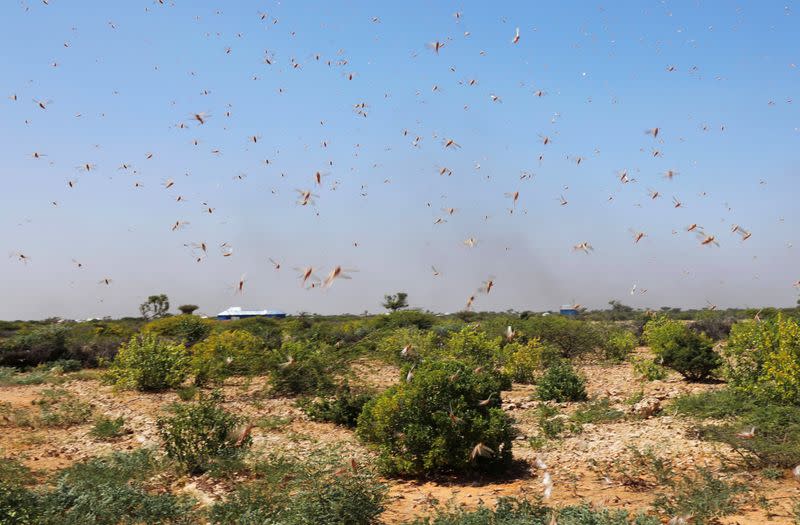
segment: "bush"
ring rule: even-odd
[[[698,333],[703,333],[710,337],[715,341],[719,341],[725,339],[729,336],[734,320],[728,317],[711,316],[698,319],[689,325],[690,329]]]
[[[668,374],[668,370],[651,359],[634,359],[632,362],[633,369],[636,374],[642,378],[648,381],[663,380],[667,378]]]
[[[618,420],[624,417],[624,412],[616,409],[612,408],[609,399],[603,398],[578,409],[572,415],[570,419],[574,422],[581,425],[586,424],[595,424],[614,421]]]
[[[543,342],[551,344],[560,350],[562,357],[568,358],[590,353],[602,346],[603,340],[602,335],[598,329],[589,323],[580,321],[557,315],[529,317],[520,323],[520,330],[532,337],[539,337]]]
[[[145,334],[132,337],[128,344],[121,347],[107,374],[108,380],[122,388],[135,388],[142,391],[158,391],[179,386],[187,376],[189,371],[189,356],[183,344],[175,344],[164,341],[152,334]]]
[[[557,523],[561,525],[660,525],[659,518],[642,514],[634,516],[623,510],[594,509],[588,505],[574,505],[556,509],[544,506],[541,502],[511,497],[500,497],[494,509],[487,508],[481,503],[477,509],[469,510],[462,508],[437,509],[435,516],[417,519],[407,525],[549,525]]]
[[[220,408],[221,396],[216,392],[202,398],[196,403],[174,406],[174,416],[157,419],[157,427],[168,457],[175,460],[189,472],[194,474],[203,472],[208,469],[215,459],[225,456],[235,455],[250,445],[252,439],[246,434],[236,435],[235,429],[240,426],[242,419]]]
[[[740,390],[730,388],[714,392],[707,392],[679,398],[675,401],[674,407],[678,413],[699,418],[722,419],[724,423],[702,426],[700,430],[701,438],[723,442],[731,446],[750,466],[763,467],[775,466],[785,468],[792,467],[800,463],[800,407],[793,405],[778,405],[770,401],[758,399]],[[736,434],[755,427],[753,438],[742,438]]]
[[[438,337],[430,331],[421,330],[415,327],[405,327],[380,332],[372,334],[368,339],[377,340],[375,344],[377,352],[385,359],[391,362],[398,363],[405,361],[413,361],[423,357],[433,356],[438,347]],[[402,349],[408,347],[405,357],[401,355]]]
[[[638,343],[638,338],[631,332],[627,330],[612,330],[605,335],[605,340],[602,345],[603,357],[608,360],[615,362],[624,362],[636,347]]]
[[[326,345],[313,345],[308,342],[288,341],[283,344],[279,350],[275,350],[270,353],[268,369],[273,393],[280,395],[315,394],[329,392],[333,387],[332,373],[336,367],[336,358],[334,349]]]
[[[707,439],[726,443],[739,453],[749,465],[760,467],[775,466],[790,468],[800,463],[800,407],[766,404],[748,412],[744,412],[731,422],[725,424],[705,426],[701,428],[701,437]],[[742,438],[737,434],[755,427],[753,438]]]
[[[327,456],[302,463],[276,458],[258,467],[258,472],[264,477],[257,482],[241,486],[225,501],[213,506],[210,513],[211,524],[230,524],[333,525],[371,525],[379,523],[379,516],[384,509],[386,487],[380,483],[369,469],[354,462],[343,466],[340,459]]]
[[[268,348],[275,348],[280,346],[283,340],[280,327],[282,322],[272,318],[256,317],[227,321],[224,324],[227,330],[243,330],[261,339],[262,345]]]
[[[684,324],[662,316],[647,323],[644,330],[645,339],[665,366],[678,372],[686,379],[695,381],[707,379],[721,364],[721,359],[713,348],[713,341],[706,335],[692,331]]]
[[[678,372],[686,379],[692,381],[699,381],[709,378],[721,363],[721,358],[714,350],[712,341],[708,336],[687,330],[675,341],[675,345],[662,352],[663,365]]]
[[[66,341],[67,337],[67,330],[64,326],[56,325],[46,325],[37,327],[27,331],[20,332],[8,339],[0,341],[0,366],[17,367],[30,367],[65,357],[67,353]]]
[[[111,440],[120,437],[124,432],[124,418],[120,416],[116,418],[112,418],[105,416],[101,416],[95,421],[95,425],[90,432],[91,435],[97,439],[106,440]]]
[[[559,361],[550,366],[538,383],[537,388],[537,395],[540,400],[547,401],[565,402],[570,401],[585,401],[588,397],[585,388],[585,380],[579,375],[574,370],[568,361]]]
[[[377,446],[382,466],[387,473],[416,476],[446,472],[483,471],[497,470],[508,466],[511,460],[511,447],[513,435],[511,420],[500,408],[500,392],[511,384],[496,372],[473,370],[471,365],[456,361],[423,362],[414,372],[411,380],[392,387],[365,405],[359,418],[357,432],[362,439]]]
[[[183,343],[188,346],[191,346],[208,336],[211,332],[215,325],[214,321],[191,315],[179,315],[154,320],[148,323],[142,328],[142,332],[146,334],[155,334],[163,337],[167,337]]]
[[[52,525],[80,525],[91,523],[96,525],[137,524],[186,524],[195,522],[192,510],[193,501],[184,496],[174,496],[170,494],[151,494],[146,488],[147,480],[160,471],[160,465],[149,450],[141,449],[130,453],[116,453],[107,457],[94,459],[71,466],[58,474],[53,490],[37,495],[37,524]]]
[[[51,389],[43,391],[39,399],[35,400],[34,404],[38,406],[40,411],[38,418],[40,425],[46,427],[68,427],[81,424],[87,421],[91,417],[92,411],[91,405],[81,400],[72,394],[64,390],[58,389]]]
[[[729,340],[722,351],[724,360],[723,375],[732,385],[754,396],[783,403],[800,404],[800,326],[796,320],[779,316],[765,321],[742,321],[735,324],[732,328]]]
[[[375,329],[388,328],[415,327],[422,330],[430,329],[436,323],[437,319],[435,315],[414,310],[407,310],[403,311],[396,311],[386,315],[375,317]]]
[[[442,354],[448,358],[454,358],[466,362],[472,363],[476,366],[483,366],[495,362],[500,354],[500,343],[501,339],[498,337],[491,337],[474,326],[467,326],[456,332],[451,333],[445,342]]]
[[[372,399],[372,395],[363,393],[359,394],[353,393],[346,382],[339,390],[333,399],[323,399],[307,403],[303,405],[303,409],[312,420],[321,421],[325,421],[352,428],[356,427],[358,418],[365,404]]]
[[[655,354],[658,358],[667,350],[673,347],[675,343],[687,330],[686,326],[682,323],[671,319],[664,315],[660,315],[648,321],[644,327],[643,334],[643,339]]]
[[[194,345],[191,350],[192,356],[191,360],[192,368],[195,374],[195,382],[199,385],[212,381],[220,382],[232,375],[257,374],[267,369],[268,356],[264,345],[263,340],[243,330],[235,330],[213,334],[206,339]]]
[[[514,382],[526,384],[533,384],[539,371],[557,358],[558,352],[550,346],[542,344],[538,338],[532,338],[525,343],[513,342],[506,344],[501,351],[502,356],[501,361],[504,372],[509,375]]]
[[[92,321],[81,323],[76,323],[70,326],[67,338],[67,357],[77,360],[84,366],[96,367],[113,360],[120,346],[135,334],[140,321],[131,322],[123,321]]]
[[[726,482],[717,478],[709,471],[705,469],[700,469],[697,475],[685,475],[669,481],[669,493],[657,495],[653,503],[654,508],[668,516],[691,516],[694,524],[701,525],[712,523],[717,523],[718,518],[737,512],[736,496],[746,491],[746,487],[739,484]]]
[[[22,486],[3,480],[0,483],[0,523],[10,525],[31,525],[39,523],[38,518],[39,511],[38,504],[38,500],[35,493],[28,489]]]
[[[545,404],[541,404],[536,408],[537,420],[537,425],[540,436],[549,439],[558,439],[568,428],[566,416],[562,415],[557,408]],[[568,430],[578,430],[578,427],[573,425]]]

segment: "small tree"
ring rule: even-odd
[[[178,310],[183,314],[188,315],[192,315],[194,311],[196,311],[199,307],[196,305],[190,304],[186,304],[178,307]]]
[[[149,296],[146,302],[142,303],[139,308],[141,315],[146,319],[153,319],[165,317],[170,307],[168,297],[164,293],[159,295],[153,295]]]
[[[388,310],[395,311],[408,307],[407,297],[407,293],[403,292],[398,292],[393,295],[384,295],[384,301],[381,305]]]

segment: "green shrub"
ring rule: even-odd
[[[647,322],[643,330],[643,339],[657,357],[661,357],[662,353],[674,346],[677,339],[689,329],[682,323],[671,319],[664,315],[659,315]]]
[[[196,522],[192,509],[194,502],[187,497],[168,494],[152,494],[146,488],[148,479],[160,471],[160,466],[150,451],[141,449],[130,453],[115,453],[108,457],[92,459],[72,466],[57,474],[53,490],[38,495],[36,524],[49,525],[80,525],[91,523],[96,525],[185,524]]]
[[[757,410],[756,400],[735,389],[727,388],[721,390],[704,392],[678,397],[673,403],[674,410],[679,414],[700,418],[717,419],[729,418]]]
[[[446,340],[442,352],[443,356],[460,360],[466,362],[472,363],[476,366],[484,366],[495,361],[500,354],[500,337],[493,338],[474,326],[467,326],[457,332],[453,332]]]
[[[644,329],[645,339],[659,358],[663,365],[676,371],[689,380],[702,380],[708,378],[722,363],[721,359],[713,348],[713,342],[708,336],[691,330],[683,323],[662,316],[648,322]]]
[[[111,440],[120,437],[124,432],[124,418],[121,416],[114,418],[102,416],[96,419],[95,424],[90,433],[95,438],[103,440]]]
[[[547,439],[557,439],[567,430],[566,417],[561,414],[556,408],[542,404],[537,407],[537,425],[540,435]]]
[[[725,340],[729,335],[734,321],[731,317],[709,316],[710,317],[699,318],[689,325],[690,329],[698,333],[703,333],[710,337],[715,341]]]
[[[502,356],[500,359],[503,371],[510,376],[514,382],[528,384],[534,383],[539,371],[545,366],[557,359],[558,353],[553,347],[542,344],[538,338],[531,338],[524,344],[516,341],[506,344],[501,351]]]
[[[601,347],[603,343],[603,338],[601,333],[596,327],[589,323],[557,315],[548,316],[533,316],[519,322],[519,329],[530,337],[538,337],[545,343],[551,344],[560,350],[562,356],[568,358],[590,353]]]
[[[172,316],[154,320],[146,324],[142,329],[142,334],[152,334],[173,339],[186,345],[191,346],[205,338],[210,334],[215,325],[214,321],[191,315],[180,315],[178,316]]]
[[[227,331],[241,330],[245,331],[261,339],[262,345],[268,348],[275,348],[280,346],[282,342],[281,325],[284,321],[280,321],[275,319],[260,317],[242,319],[227,321],[223,325]]]
[[[557,523],[561,525],[660,525],[657,517],[641,514],[634,516],[623,510],[596,509],[584,504],[564,507],[556,509],[544,506],[541,502],[511,497],[500,497],[494,509],[487,508],[482,502],[477,509],[470,510],[456,507],[439,508],[433,517],[418,518],[406,525],[551,525]]]
[[[32,484],[35,480],[32,471],[17,460],[9,458],[0,458],[0,483],[7,483],[13,485],[27,485]]]
[[[206,339],[194,345],[191,349],[191,360],[192,368],[195,374],[195,382],[201,385],[210,381],[221,382],[227,377],[234,375],[256,374],[267,370],[268,357],[263,340],[244,330],[235,330],[212,334]]]
[[[423,362],[414,372],[411,380],[392,387],[365,405],[358,420],[358,436],[377,447],[381,456],[381,464],[387,473],[416,476],[435,473],[502,469],[510,464],[513,433],[511,420],[500,408],[501,389],[510,387],[509,381],[494,371],[473,370],[471,365],[456,361]]]
[[[700,469],[696,475],[684,475],[669,481],[669,491],[658,495],[653,503],[653,507],[667,516],[692,516],[694,524],[701,525],[716,523],[719,518],[732,514],[737,511],[736,496],[746,491],[746,487],[735,483],[730,483],[715,477],[711,472],[705,469]]]
[[[5,481],[0,481],[0,523],[7,525],[32,525],[40,523],[39,518],[39,502],[35,493],[29,489],[19,485]]]
[[[730,384],[760,398],[787,403],[800,404],[800,325],[796,320],[780,316],[761,322],[748,320],[736,323],[732,328],[729,339],[722,352],[724,358],[723,375]]]
[[[388,314],[375,317],[374,325],[376,329],[389,328],[415,327],[421,330],[430,329],[436,323],[437,319],[435,315],[414,310],[406,310],[402,311],[396,311]]]
[[[390,362],[400,363],[406,361],[414,361],[420,358],[434,355],[438,346],[438,337],[430,331],[421,330],[415,327],[404,327],[371,334],[370,339],[376,339],[375,349],[382,357]],[[400,355],[404,348],[407,348],[405,355]]]
[[[142,391],[158,391],[179,386],[187,376],[189,371],[189,356],[183,344],[174,344],[163,340],[152,334],[144,334],[140,336],[135,336],[125,345],[121,347],[107,374],[107,378],[118,387],[125,388],[135,388]]]
[[[341,459],[324,455],[314,460],[299,462],[275,458],[259,466],[258,470],[262,478],[255,482],[241,486],[225,501],[213,506],[210,513],[211,524],[221,524],[340,525],[378,525],[379,516],[384,509],[386,489],[369,469],[356,463],[342,465]]]
[[[268,369],[272,392],[281,395],[315,394],[329,392],[333,387],[332,373],[337,367],[337,358],[332,347],[325,345],[315,345],[306,341],[286,341],[279,350],[270,351]]]
[[[700,334],[688,330],[675,341],[675,345],[662,352],[663,365],[680,373],[686,380],[697,381],[708,379],[721,364],[721,358],[714,350],[712,340],[704,334]]]
[[[574,412],[570,418],[574,422],[581,425],[586,424],[595,424],[614,421],[618,420],[624,417],[624,412],[616,409],[612,408],[609,400],[605,398],[595,401],[579,408]]]
[[[638,338],[631,332],[627,330],[618,330],[610,330],[605,336],[602,346],[603,353],[603,357],[608,360],[615,362],[624,362],[636,347],[638,343]]]
[[[540,400],[547,401],[565,402],[570,401],[585,401],[588,397],[585,388],[585,380],[579,375],[574,370],[570,363],[564,360],[554,363],[547,369],[537,385],[537,395]]]
[[[261,417],[255,421],[255,426],[266,431],[270,431],[280,429],[288,425],[293,421],[293,417],[289,416],[280,416],[268,415]]]
[[[302,407],[305,412],[312,420],[321,421],[325,421],[352,428],[356,427],[359,416],[365,404],[372,399],[372,395],[364,393],[357,394],[352,392],[348,384],[346,382],[337,392],[333,399],[326,398],[305,403]]]
[[[109,362],[113,359],[122,343],[126,342],[134,335],[141,324],[141,320],[131,321],[104,321],[96,320],[82,323],[69,324],[69,330],[66,343],[67,347],[67,357],[77,360],[84,366],[96,367],[103,363]]]
[[[199,387],[195,385],[187,385],[178,387],[176,391],[180,400],[183,401],[192,401],[195,397],[199,391]]]
[[[41,396],[33,404],[39,407],[38,425],[46,427],[68,427],[81,424],[87,421],[91,417],[92,411],[92,406],[88,403],[81,400],[72,394],[64,390],[58,389],[49,389],[42,392]]]
[[[677,413],[699,418],[720,419],[725,422],[701,426],[700,433],[703,439],[723,442],[732,447],[750,466],[763,467],[775,466],[784,468],[796,466],[800,461],[800,406],[792,405],[779,405],[767,400],[761,400],[737,389],[730,388],[714,392],[707,392],[679,398],[673,403]],[[754,437],[746,438],[738,436],[741,432],[755,428]]]
[[[668,370],[651,359],[634,359],[632,362],[633,369],[636,374],[643,379],[650,381],[663,380],[667,378],[668,374]]]
[[[200,473],[208,469],[215,459],[224,456],[235,455],[250,445],[251,439],[249,435],[237,436],[235,430],[240,426],[242,419],[226,411],[220,406],[221,396],[215,392],[208,396],[201,397],[197,403],[174,405],[174,414],[170,417],[158,418],[157,427],[168,457],[175,460],[191,473]]]
[[[800,406],[784,406],[767,404],[758,407],[752,411],[742,413],[730,423],[701,427],[701,436],[706,439],[727,443],[742,456],[749,465],[758,467],[775,466],[787,468],[800,464]],[[738,436],[741,432],[755,428],[754,437],[744,438]]]
[[[46,362],[64,358],[67,354],[66,340],[68,331],[66,327],[59,325],[52,324],[50,325],[38,326],[28,330],[20,331],[8,339],[0,340],[0,366],[13,367],[29,367],[38,365]]]

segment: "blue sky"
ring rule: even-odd
[[[147,294],[168,293],[174,305],[191,302],[210,315],[231,305],[326,313],[378,311],[383,293],[406,290],[413,306],[442,311],[459,311],[474,294],[476,310],[551,309],[572,301],[599,308],[612,298],[640,307],[791,305],[797,300],[797,207],[800,113],[796,5],[783,2],[437,3],[311,2],[115,2],[50,0],[48,4],[31,1],[6,5],[0,23],[5,52],[0,57],[0,154],[3,160],[0,218],[2,258],[0,319],[134,315]],[[303,289],[293,268],[311,265],[322,279],[336,265],[359,270],[327,289]],[[697,223],[720,244],[703,247],[686,226]],[[313,190],[315,205],[298,206],[296,189]],[[187,243],[206,242],[209,252],[199,263]],[[475,293],[490,275],[497,283],[489,295]],[[737,224],[753,234],[746,242],[730,230]],[[571,248],[583,241],[595,247],[589,255]],[[245,291],[237,296],[233,287],[245,275]],[[507,193],[520,192],[513,214]],[[621,183],[617,175],[624,169],[635,182]],[[200,112],[210,115],[202,126],[191,115]],[[437,54],[425,45],[438,40],[444,44]],[[233,247],[232,256],[222,257],[221,242]],[[445,138],[455,140],[461,148],[443,148]],[[634,244],[631,229],[647,235]],[[469,237],[479,241],[473,249],[462,244]],[[679,172],[671,181],[662,176],[668,170]],[[316,187],[314,173],[328,173]],[[364,102],[366,118],[353,107]],[[43,111],[34,100],[51,101]],[[176,220],[189,223],[172,232]],[[644,133],[658,126],[658,137]]]

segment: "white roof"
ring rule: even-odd
[[[232,306],[226,310],[216,315],[221,316],[263,316],[268,315],[283,314],[284,312],[272,310],[244,310],[240,307],[236,306]]]

